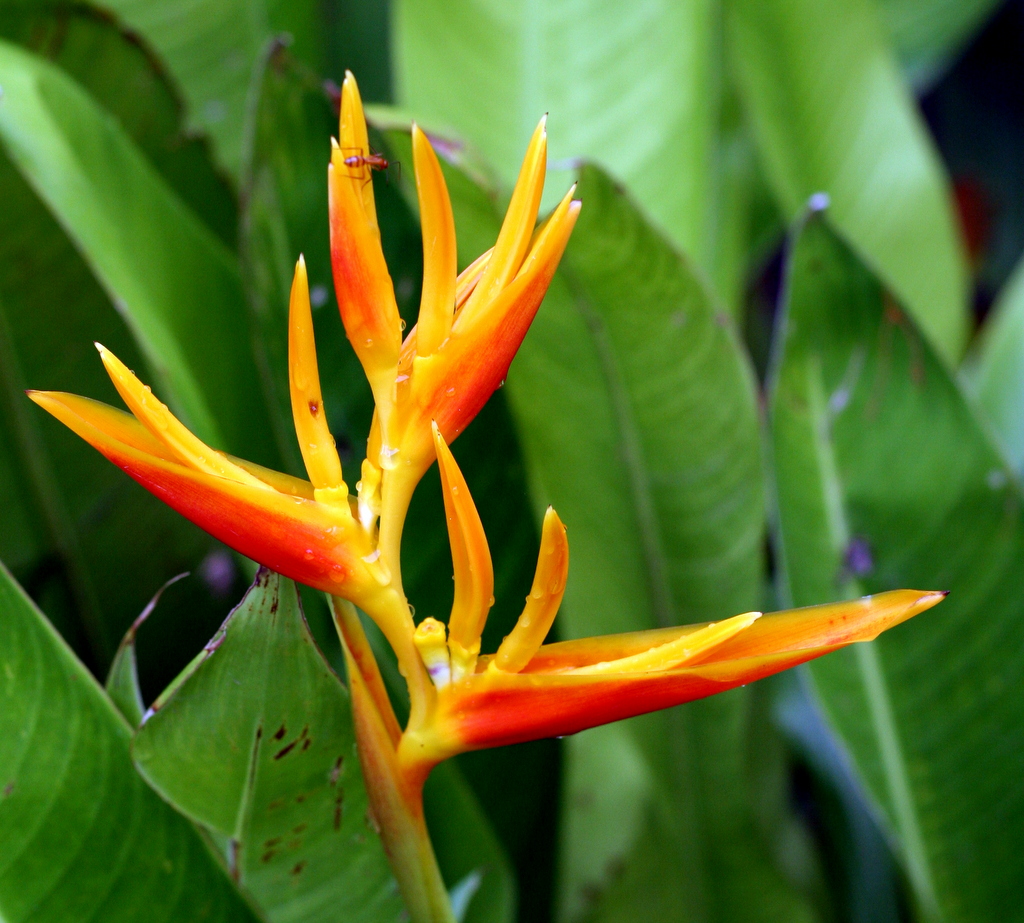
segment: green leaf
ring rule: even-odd
[[[190,128],[209,134],[215,144],[218,161],[236,178],[244,171],[247,108],[250,103],[251,80],[257,80],[267,42],[282,36],[295,56],[319,75],[340,79],[346,67],[356,71],[365,100],[386,100],[390,93],[387,4],[381,0],[338,0],[327,4],[308,0],[110,0],[105,4],[155,49],[183,90],[187,102]]]
[[[303,618],[295,584],[261,568],[256,583],[201,654],[152,706],[132,745],[137,767],[154,788],[187,816],[229,838],[228,857],[233,874],[251,892],[272,921],[318,921],[330,918],[357,921],[398,920],[402,907],[378,836],[371,826],[357,754],[347,691],[319,653]]]
[[[237,177],[242,158],[243,127],[250,79],[268,41],[275,33],[287,31],[294,36],[299,53],[318,69],[324,66],[326,38],[318,4],[307,2],[284,3],[273,0],[200,0],[186,4],[178,0],[110,0],[104,5],[122,18],[126,24],[146,39],[166,63],[189,102],[189,126],[212,136],[221,164]]]
[[[194,829],[153,793],[133,769],[129,753],[130,729],[92,677],[5,570],[0,565],[0,916],[8,923],[70,923],[87,920],[133,923],[143,917],[148,921],[256,921],[257,915],[245,904]]]
[[[1024,260],[1021,260],[1004,286],[962,371],[965,384],[977,401],[992,429],[996,440],[1017,472],[1024,473],[1024,403],[1020,400],[1024,389]]]
[[[904,69],[915,86],[924,89],[935,82],[999,5],[998,0],[876,0],[881,19]]]
[[[246,339],[247,321],[237,267],[232,255],[166,185],[110,115],[101,110],[90,96],[56,67],[6,42],[0,42],[0,81],[4,88],[4,104],[0,109],[0,140],[14,163],[59,220],[131,328],[155,375],[155,385],[201,437],[217,446],[265,463],[274,461],[274,447],[267,427],[252,423],[266,418],[258,378],[250,352],[237,346]]]
[[[666,3],[655,0],[638,0],[627,9],[598,2],[552,2],[514,7],[495,0],[464,0],[446,5],[443,17],[429,0],[399,0],[394,16],[397,99],[422,122],[451,128],[476,145],[507,186],[515,179],[528,141],[540,117],[546,112],[551,164],[584,158],[594,160],[624,183],[674,240],[702,264],[709,263],[718,112],[715,88],[718,78],[717,18],[714,4],[700,0]],[[572,179],[564,168],[548,180],[552,205]]]
[[[935,611],[878,638],[814,662],[810,668],[821,702],[852,756],[862,780],[897,839],[924,919],[991,921],[1015,901],[1024,884],[1019,832],[1024,824],[1024,796],[1017,782],[1024,770],[1024,705],[1016,692],[1024,678],[1019,652],[1024,640],[1019,562],[1024,542],[1021,493],[1013,474],[999,457],[947,369],[896,302],[821,216],[811,215],[792,243],[771,399],[771,419],[778,512],[777,536],[783,593],[796,605],[901,587],[947,589],[951,596]]]
[[[735,78],[749,116],[769,180],[782,209],[791,217],[798,213],[809,196],[823,191],[830,197],[833,221],[864,259],[906,305],[937,350],[950,362],[958,361],[968,333],[966,265],[948,183],[936,152],[883,40],[881,28],[867,0],[729,0],[726,28]]]
[[[187,131],[183,119],[183,107],[161,64],[141,44],[137,36],[121,30],[109,14],[85,5],[70,6],[57,0],[34,0],[28,3],[8,3],[0,7],[0,35],[57,64],[94,97],[116,119],[169,184],[228,246],[233,247],[237,232],[237,212],[230,187],[211,162],[206,141]]]

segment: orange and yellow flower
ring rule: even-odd
[[[348,662],[356,729],[371,803],[410,913],[415,920],[448,920],[451,914],[422,819],[421,788],[433,765],[459,752],[560,735],[696,699],[755,680],[876,634],[937,603],[945,594],[902,590],[850,602],[766,615],[746,613],[715,623],[544,645],[564,592],[570,562],[566,529],[552,508],[546,512],[534,584],[517,625],[494,654],[481,654],[480,639],[492,601],[493,573],[487,541],[468,487],[449,448],[504,378],[550,283],[580,211],[571,188],[546,221],[536,224],[547,162],[544,119],[532,137],[496,245],[458,275],[454,220],[442,169],[426,134],[412,126],[412,146],[424,246],[424,275],[418,323],[404,336],[376,219],[366,123],[355,80],[348,74],[342,90],[340,125],[328,168],[331,257],[342,322],[371,386],[377,408],[355,495],[350,494],[325,416],[314,343],[306,269],[301,256],[296,267],[289,309],[289,383],[295,428],[309,480],[291,477],[224,454],[198,440],[110,351],[98,346],[104,364],[131,415],[76,395],[32,391],[29,396],[154,494],[227,545],[280,573],[330,594]],[[399,552],[402,530],[413,489],[436,458],[440,467],[455,575],[454,603],[447,625],[430,617],[416,625],[402,587]],[[410,718],[403,729],[397,721],[353,604],[375,620],[394,649],[410,691]]]

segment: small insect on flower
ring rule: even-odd
[[[400,163],[396,161],[389,161],[379,152],[374,151],[364,154],[357,148],[344,148],[342,153],[353,150],[358,151],[344,158],[343,163],[351,170],[360,171],[351,175],[364,177],[364,183],[370,181],[373,171],[384,171],[386,178],[390,179],[390,171],[393,167],[397,172],[396,179],[400,181]]]

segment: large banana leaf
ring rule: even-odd
[[[968,330],[966,266],[947,179],[909,93],[884,42],[882,30],[869,0],[728,0],[727,27],[732,67],[770,180],[782,209],[790,216],[796,215],[810,195],[824,191],[831,199],[832,219],[867,262],[902,300],[935,347],[950,362],[959,360]]]
[[[143,918],[154,923],[255,923],[259,916],[242,900],[224,870],[191,825],[150,790],[133,768],[129,754],[130,728],[96,682],[0,564],[0,918],[9,923],[75,923],[86,920],[131,923]]]
[[[189,131],[184,124],[183,105],[160,62],[141,44],[137,36],[121,29],[109,14],[85,4],[71,6],[58,0],[35,0],[0,5],[0,36],[56,63],[98,101],[120,124],[178,195],[231,248],[237,234],[237,211],[231,189],[210,158],[208,140]]]
[[[1024,823],[1024,705],[1018,693],[1024,678],[1024,592],[1019,575],[1024,536],[1021,493],[1016,478],[989,441],[949,372],[903,310],[820,215],[812,215],[797,234],[791,248],[771,399],[771,428],[778,507],[778,545],[783,591],[796,605],[904,586],[950,590],[950,596],[938,609],[869,643],[818,660],[809,668],[823,706],[847,746],[862,780],[898,843],[924,920],[985,921],[1015,914],[1024,880],[1021,840]]]
[[[518,5],[492,0],[463,0],[445,5],[443,16],[430,0],[398,0],[395,13],[395,63],[398,100],[420,121],[453,129],[476,145],[506,184],[515,178],[525,145],[539,118],[547,112],[552,163],[591,158],[628,185],[641,204],[696,259],[709,262],[718,118],[717,87],[719,80],[716,7],[708,0],[639,0],[626,6],[595,0]],[[563,172],[554,186],[561,187],[568,174]]]
[[[0,41],[0,80],[4,88],[4,104],[0,111],[0,142],[22,174],[59,220],[131,328],[155,376],[154,384],[200,435],[217,446],[256,460],[273,463],[276,453],[268,427],[252,424],[266,415],[251,351],[238,346],[247,329],[244,300],[234,256],[169,188],[111,116],[59,68],[10,44]]]

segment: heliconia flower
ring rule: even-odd
[[[457,275],[454,220],[441,166],[425,133],[412,126],[412,144],[424,248],[424,279],[418,322],[405,337],[380,243],[370,172],[385,162],[371,150],[356,82],[349,74],[342,89],[340,125],[328,168],[331,254],[341,318],[373,390],[376,410],[355,496],[351,496],[327,421],[321,392],[304,260],[298,259],[289,304],[289,385],[295,429],[309,480],[291,477],[224,454],[200,441],[111,352],[98,345],[103,364],[132,414],[69,393],[31,392],[29,396],[159,498],[234,549],[279,573],[330,594],[347,661],[357,741],[372,810],[413,923],[454,922],[423,818],[422,785],[435,764],[460,752],[566,734],[715,694],[874,636],[941,601],[945,593],[899,590],[858,600],[770,614],[744,613],[718,622],[544,645],[565,591],[570,557],[566,528],[552,508],[545,514],[534,582],[517,625],[493,654],[481,654],[481,637],[493,599],[494,577],[488,544],[470,491],[449,447],[504,378],[551,281],[580,211],[572,188],[543,223],[536,225],[546,164],[545,121],[534,132],[496,245]],[[416,624],[401,585],[401,534],[413,489],[435,458],[440,469],[455,581],[454,600],[447,624],[430,617]],[[392,646],[409,691],[410,715],[404,728],[398,723],[354,604],[375,620]]]

